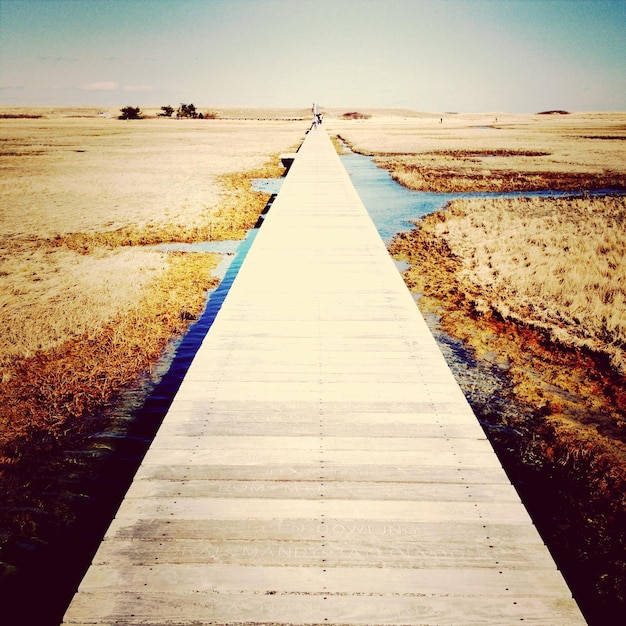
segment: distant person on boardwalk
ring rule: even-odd
[[[316,103],[313,103],[312,110],[313,116],[313,120],[311,128],[316,129],[318,125],[320,125],[322,120]]]

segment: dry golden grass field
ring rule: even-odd
[[[282,174],[277,154],[298,146],[306,130],[306,122],[293,113],[265,111],[265,119],[256,119],[259,111],[246,111],[246,120],[232,118],[213,120],[181,120],[150,117],[140,120],[118,121],[115,110],[102,112],[95,109],[0,109],[0,321],[4,330],[0,344],[0,460],[15,464],[26,441],[60,437],[77,426],[76,418],[95,409],[152,362],[171,336],[181,331],[202,308],[204,291],[214,282],[209,271],[219,261],[215,255],[167,254],[144,244],[241,238],[256,220],[269,196],[250,190],[250,177]]]
[[[449,115],[378,116],[348,122],[333,114],[327,115],[327,125],[357,152],[376,156],[377,163],[391,170],[393,176],[410,188],[434,191],[491,191],[568,188],[574,189],[625,185],[625,155],[626,113],[583,113],[564,115],[507,115],[501,114]]]

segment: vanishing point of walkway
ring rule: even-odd
[[[323,129],[310,131],[220,311],[191,366],[156,437],[65,616],[66,624],[398,624],[579,624],[585,621],[454,379]]]

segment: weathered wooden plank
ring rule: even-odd
[[[174,436],[161,435],[151,448],[156,451],[166,449],[179,451],[193,449],[227,450],[231,449],[242,450],[250,449],[255,450],[318,450],[320,446],[320,437],[324,437],[323,446],[326,451],[342,450],[375,451],[391,451],[432,452],[438,455],[460,447],[459,453],[486,454],[491,457],[493,451],[490,444],[484,437],[480,439],[475,438],[451,439],[441,437],[431,438],[417,436],[397,437],[390,436],[377,438],[369,437],[335,437],[317,432],[314,436],[275,436],[253,435],[234,436],[216,435],[191,437],[182,435]]]
[[[177,480],[136,480],[125,496],[127,498],[169,498],[184,497],[188,498],[209,497],[288,499],[318,499],[322,492],[327,499],[435,501],[482,502],[519,502],[518,494],[505,483],[497,485],[492,483],[471,485],[460,482],[456,483],[419,482],[366,481],[354,482],[323,479],[311,480],[275,480],[271,481],[259,479],[251,475],[249,480],[219,480],[211,478],[200,480],[181,479]]]
[[[266,415],[264,420],[251,419],[236,413],[221,415],[215,420],[191,412],[177,414],[175,419],[170,419],[160,430],[160,436],[175,436],[184,435],[197,437],[216,436],[247,436],[260,435],[271,436],[280,435],[307,436],[318,435],[320,431],[319,420],[315,414],[305,420],[306,416],[300,415],[292,416],[299,419],[270,421]],[[469,429],[465,424],[443,423],[435,416],[431,419],[425,418],[420,422],[416,423],[412,421],[407,423],[390,421],[354,418],[340,422],[324,423],[323,428],[324,434],[328,436],[343,437],[351,434],[356,436],[385,437],[392,433],[396,437],[415,437],[419,433],[426,438],[457,438],[466,440],[471,437],[478,438],[485,436],[477,423],[476,429]]]
[[[163,566],[153,564],[118,570],[95,564],[86,577],[84,583],[97,592],[105,589],[144,590],[147,582],[154,591],[166,591],[171,587],[173,577],[182,589],[194,589],[199,592],[208,591],[238,592],[244,589],[249,593],[261,593],[272,590],[288,593],[323,593],[330,589],[332,593],[390,593],[406,595],[470,595],[511,597],[511,590],[537,583],[537,595],[543,597],[556,596],[561,589],[558,571],[551,569],[515,569],[502,571],[492,568],[469,568],[464,570],[434,567],[425,569],[387,568],[345,568],[277,566],[239,567],[233,564],[188,563]]]
[[[558,616],[559,623],[568,624],[581,623],[576,608],[570,601],[541,596],[496,596],[487,589],[483,595],[455,595],[435,596],[370,593],[341,594],[328,591],[316,593],[307,592],[281,593],[269,589],[263,593],[221,592],[165,593],[135,592],[121,592],[117,594],[90,592],[79,596],[75,611],[89,616],[95,607],[102,607],[108,624],[154,625],[215,624],[234,626],[246,624],[261,624],[268,626],[282,624],[305,624],[311,626],[324,624],[393,625],[437,624],[441,626],[482,626],[489,623],[510,624],[522,621],[526,624],[546,625],[546,616]],[[68,624],[97,624],[102,622],[89,619],[71,619]],[[452,577],[449,584],[454,585],[455,581]]]
[[[302,499],[271,500],[260,498],[209,498],[205,497],[189,498],[180,497],[175,499],[169,498],[146,498],[125,500],[115,520],[134,518],[139,519],[165,519],[169,518],[234,520],[242,518],[268,520],[277,517],[302,518],[361,519],[365,520],[433,522],[442,519],[456,521],[474,521],[484,520],[495,524],[512,523],[530,523],[523,505],[508,501],[501,503],[486,502],[474,503],[383,500],[335,500],[322,497],[316,500]]]
[[[419,464],[393,465],[334,464],[324,461],[323,473],[319,464],[285,463],[280,461],[272,464],[203,464],[199,463],[172,465],[165,460],[163,464],[150,466],[142,465],[135,477],[135,481],[166,480],[200,480],[211,479],[234,480],[276,480],[283,481],[318,480],[323,478],[327,480],[346,480],[379,482],[432,483],[454,484],[511,485],[503,471],[494,472],[492,467],[468,466],[453,468],[452,473],[449,466]]]
[[[372,465],[424,465],[448,466],[451,471],[460,466],[476,466],[492,468],[493,472],[502,471],[494,454],[489,450],[474,453],[465,451],[441,450],[392,451],[371,449],[367,450],[326,450],[322,448],[299,449],[236,449],[232,450],[199,448],[194,450],[150,450],[144,459],[143,465],[182,465],[199,463],[203,465],[218,464],[252,465],[314,463],[325,462],[336,466],[363,464],[363,457],[367,455],[367,462]]]
[[[322,535],[330,540],[339,541],[383,540],[387,541],[408,540],[426,545],[430,543],[464,541],[471,545],[499,545],[537,543],[537,532],[534,526],[526,524],[501,524],[450,520],[444,525],[436,522],[359,520],[355,519],[334,520],[326,517],[323,522],[317,519],[287,518],[264,520],[240,519],[224,524],[222,520],[153,519],[123,520],[116,524],[115,531],[108,534],[105,540],[126,539],[161,541],[171,541],[179,539],[237,540],[255,538],[277,540],[296,537],[306,540],[319,539]]]
[[[513,543],[496,545],[472,544],[462,540],[450,541],[433,540],[429,542],[388,540],[382,544],[377,537],[367,541],[332,541],[325,538],[306,540],[296,536],[277,540],[259,539],[226,540],[222,538],[214,539],[163,541],[118,540],[105,542],[93,564],[111,567],[116,570],[126,570],[130,561],[132,567],[191,563],[236,564],[243,566],[273,566],[278,561],[287,567],[359,567],[418,569],[447,568],[457,571],[475,568],[493,568],[497,563],[506,562],[508,570],[527,569],[535,571],[543,569],[555,570],[554,563],[541,544],[534,542],[519,546]]]

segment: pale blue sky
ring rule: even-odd
[[[0,103],[32,105],[159,105],[191,102],[204,107],[237,106],[309,107],[312,100],[329,107],[403,107],[432,112],[535,112],[551,109],[578,111],[626,110],[626,0],[37,0],[0,0]]]

